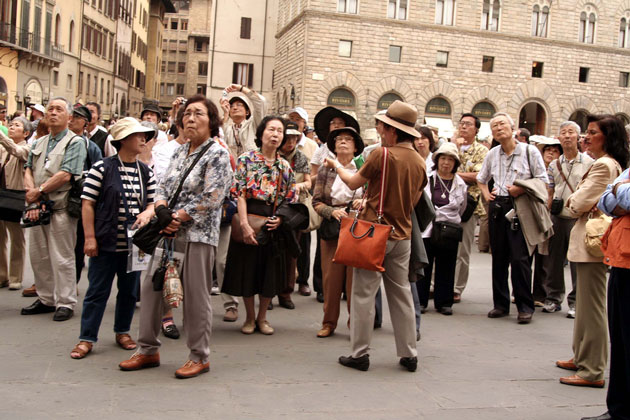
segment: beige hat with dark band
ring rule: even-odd
[[[113,136],[112,141],[118,141],[122,140],[126,138],[130,135],[137,133],[146,133],[147,139],[148,141],[156,135],[155,131],[151,128],[143,126],[138,120],[132,117],[126,117],[117,121],[110,129],[110,134]]]
[[[418,117],[418,111],[414,106],[408,103],[397,100],[396,99],[388,108],[384,115],[377,114],[374,118],[396,128],[417,138],[422,135],[414,128]]]

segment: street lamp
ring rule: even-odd
[[[43,98],[42,100],[42,104],[45,108],[48,102],[49,101],[47,97],[45,98]]]
[[[24,102],[25,108],[29,106],[30,104],[31,97],[27,94],[24,98]]]
[[[20,102],[20,98],[19,94],[16,94],[14,97],[16,103],[19,103]]]

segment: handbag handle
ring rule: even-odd
[[[380,191],[379,202],[377,212],[377,222],[380,223],[383,217],[383,210],[385,190],[386,174],[387,168],[388,154],[388,150],[386,147],[382,147],[383,151],[382,160],[382,169]],[[355,215],[355,220],[357,219],[363,208],[363,203],[367,195],[368,188],[366,188],[364,193],[360,207]]]
[[[361,239],[367,236],[372,237],[373,237],[374,231],[375,230],[374,225],[370,225],[369,229],[362,235],[358,236],[354,234],[354,229],[359,220],[355,219],[350,229],[350,232],[353,238],[357,239]]]
[[[177,202],[178,197],[182,190],[184,181],[195,166],[208,149],[214,144],[214,140],[211,140],[208,145],[207,144],[196,157],[189,167],[186,170],[183,174],[177,189],[175,193],[169,202],[169,209],[172,209]]]

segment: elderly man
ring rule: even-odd
[[[476,136],[481,125],[479,118],[470,113],[464,113],[460,119],[458,130],[459,136],[454,140],[458,150],[461,163],[458,169],[458,175],[469,185],[468,193],[474,196],[478,201],[477,207],[469,220],[461,224],[463,231],[463,238],[458,251],[455,275],[455,285],[453,303],[461,302],[461,296],[466,286],[468,280],[471,249],[474,241],[474,232],[480,217],[485,216],[485,210],[480,198],[481,192],[476,182],[476,177],[488,152],[486,147],[475,141]]]
[[[518,179],[538,178],[548,183],[544,162],[537,148],[525,143],[518,143],[513,139],[514,123],[511,117],[505,113],[498,113],[489,121],[493,137],[501,145],[490,150],[476,179],[484,197],[489,203],[489,225],[492,256],[492,278],[494,307],[488,314],[489,318],[506,317],[510,312],[510,295],[508,285],[508,268],[511,268],[512,286],[518,312],[518,322],[525,325],[531,321],[534,311],[534,303],[532,295],[532,258],[519,221],[517,217],[508,221],[506,214],[509,218],[514,212],[513,200],[524,193],[524,189],[513,184]],[[495,180],[493,190],[489,192],[488,183],[491,179]]]
[[[529,144],[529,138],[531,134],[530,131],[525,128],[519,128],[516,133],[515,138],[520,142]]]
[[[383,223],[395,227],[388,240],[383,265],[385,269],[382,275],[390,311],[400,365],[412,372],[417,369],[417,356],[413,297],[408,277],[411,246],[411,212],[419,199],[426,184],[425,165],[422,158],[413,147],[413,140],[421,135],[414,129],[418,113],[412,105],[397,100],[388,108],[387,114],[375,117],[384,123],[382,141],[389,154],[385,188],[387,196],[383,204]],[[352,355],[339,357],[339,364],[366,372],[369,367],[369,349],[372,336],[375,310],[375,297],[381,282],[381,277],[378,272],[354,267],[350,326]],[[359,217],[370,222],[377,222],[377,208],[379,204],[382,167],[383,147],[371,152],[367,160],[356,174],[346,171],[340,163],[327,157],[326,166],[335,169],[340,179],[354,191],[369,181],[365,207]]]
[[[162,109],[157,105],[153,103],[149,103],[145,105],[140,115],[140,121],[146,121],[151,122],[155,124],[160,124],[162,117]],[[154,147],[168,142],[169,140],[167,135],[164,131],[158,130],[157,140]]]
[[[85,106],[91,113],[91,118],[88,122],[86,129],[87,134],[87,138],[94,142],[99,148],[103,157],[107,157],[115,155],[116,151],[110,143],[111,137],[105,128],[99,124],[101,116],[101,106],[96,102],[87,102]]]
[[[24,185],[26,190],[27,216],[33,223],[39,220],[41,211],[47,206],[53,205],[49,224],[30,227],[30,258],[39,298],[31,305],[22,309],[22,315],[28,315],[55,312],[53,320],[64,321],[71,318],[77,301],[75,257],[74,253],[77,231],[77,219],[70,216],[67,211],[67,202],[71,187],[72,177],[80,177],[87,152],[83,138],[68,130],[68,121],[72,112],[72,106],[65,98],[55,97],[49,102],[46,116],[50,129],[50,134],[38,139],[31,149],[25,166]]]
[[[546,300],[542,311],[552,313],[560,310],[565,293],[564,264],[568,252],[570,234],[576,220],[564,205],[567,199],[575,190],[582,177],[590,167],[594,160],[586,154],[578,151],[578,141],[581,129],[579,125],[571,121],[565,121],[559,127],[559,138],[564,153],[557,159],[551,162],[548,168],[550,205],[552,209],[552,217],[554,233],[549,242],[549,258],[545,258],[547,275],[543,282],[543,287],[546,293]],[[570,267],[573,288],[567,299],[569,307],[568,318],[575,318],[575,301],[576,267],[575,263],[571,262]],[[559,208],[561,212],[556,212],[553,204],[555,200],[555,207]]]

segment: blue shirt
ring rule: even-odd
[[[612,213],[617,206],[626,211],[630,210],[630,183],[625,183],[618,186],[616,191],[616,195],[613,195],[612,190],[615,185],[630,178],[630,169],[626,169],[619,177],[615,179],[613,183],[607,186],[606,190],[600,199],[597,207],[606,214],[615,217]]]

